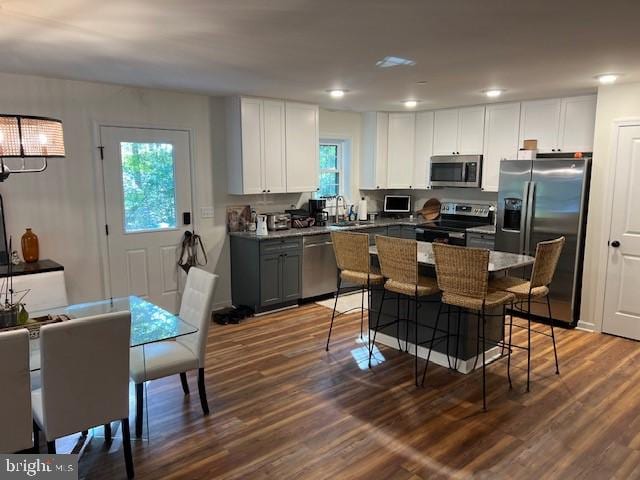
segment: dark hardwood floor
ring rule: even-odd
[[[426,388],[414,388],[412,357],[382,346],[379,355],[385,359],[369,371],[366,365],[367,350],[358,339],[359,313],[354,313],[337,321],[329,354],[324,349],[331,310],[314,304],[246,321],[239,325],[213,326],[209,336],[206,378],[211,414],[203,418],[193,374],[188,375],[192,394],[184,398],[178,376],[149,384],[150,442],[135,442],[133,452],[137,479],[419,479],[512,478],[605,479],[640,478],[640,344],[605,335],[558,329],[561,376],[554,375],[552,345],[547,337],[534,336],[532,391],[524,394],[526,378],[526,353],[515,352],[513,367],[514,390],[508,388],[504,359],[488,367],[489,412],[482,413],[480,373],[461,375],[436,366],[431,371]],[[91,439],[80,462],[81,477],[99,479],[125,478],[120,439],[107,448],[99,437]],[[526,340],[523,330],[516,337],[520,343]]]

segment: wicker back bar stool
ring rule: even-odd
[[[443,304],[456,307],[476,313],[478,318],[476,346],[479,351],[481,340],[483,409],[486,410],[486,362],[485,355],[487,339],[485,334],[486,310],[502,307],[502,315],[504,323],[505,305],[509,304],[516,298],[513,294],[493,289],[489,285],[489,251],[485,249],[468,248],[436,243],[432,243],[434,253],[438,286],[442,291],[441,311]],[[428,364],[428,360],[423,373],[422,384],[424,386]],[[481,352],[477,351],[475,363],[476,363]],[[504,342],[490,342],[499,346]]]
[[[400,314],[400,298],[406,296],[408,307],[412,301],[414,305],[414,317],[412,321],[414,325],[415,341],[414,363],[415,367],[415,382],[418,386],[418,319],[418,310],[421,298],[435,295],[440,293],[436,280],[430,277],[426,277],[419,274],[417,254],[417,241],[377,235],[375,238],[381,272],[385,279],[380,306],[369,352],[369,366],[371,366],[371,358],[375,342],[376,335],[379,329],[394,324],[399,325],[401,321]],[[380,326],[381,314],[387,292],[395,293],[397,305],[396,320]],[[408,324],[411,320],[406,318],[407,326],[405,340],[405,347],[408,351]],[[399,332],[399,327],[397,333],[399,346],[401,351]],[[432,338],[431,347],[436,339]],[[409,316],[409,308],[407,308],[407,317]]]
[[[533,332],[547,336],[552,339],[556,370],[556,374],[560,374],[558,359],[549,294],[549,285],[553,279],[562,250],[565,243],[565,237],[560,237],[554,240],[541,242],[537,244],[534,264],[531,275],[530,280],[508,276],[496,279],[492,283],[492,287],[513,294],[518,307],[517,311],[527,314],[527,319],[527,345],[527,391],[530,391],[531,347],[531,333]],[[531,303],[545,303],[546,300],[550,333],[543,332],[538,330],[531,330]],[[513,314],[509,324],[509,348],[508,369],[510,369],[512,344]],[[526,310],[523,308],[526,302]]]
[[[360,338],[363,338],[364,308],[365,291],[367,295],[367,308],[370,312],[370,294],[372,285],[381,285],[385,282],[380,272],[373,268],[371,264],[369,250],[369,235],[365,233],[345,232],[330,232],[337,266],[339,271],[337,288],[331,322],[326,345],[326,351],[328,351],[334,320],[339,316],[355,310],[354,308],[336,314],[337,303],[341,290],[343,281],[359,286],[361,291],[361,307]]]

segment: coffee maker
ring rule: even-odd
[[[310,217],[315,218],[315,225],[320,226],[325,226],[328,222],[328,212],[325,211],[326,205],[326,199],[310,199],[309,202],[309,209],[308,207]]]

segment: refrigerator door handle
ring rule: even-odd
[[[525,240],[527,228],[527,217],[528,207],[527,209],[529,194],[530,182],[528,181],[524,183],[522,196],[523,204],[521,208],[520,228],[519,237],[519,253],[521,254],[525,253]]]
[[[532,181],[530,184],[527,200],[527,211],[526,216],[527,220],[526,233],[524,254],[531,255],[531,232],[533,223],[533,219],[535,207],[535,198],[536,182]]]

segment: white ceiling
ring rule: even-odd
[[[623,81],[640,81],[640,0],[186,0],[0,0],[0,71],[165,88],[215,94],[240,93],[317,102],[328,108],[363,110],[401,110],[403,99],[417,98],[422,109],[487,102],[481,91],[496,86],[508,90],[499,100],[535,98],[595,91],[594,75],[610,71],[624,73]],[[377,68],[375,62],[388,54],[416,60],[415,67]],[[346,88],[350,92],[340,101],[327,98],[326,88]],[[423,86],[415,84],[423,79],[429,82]]]

